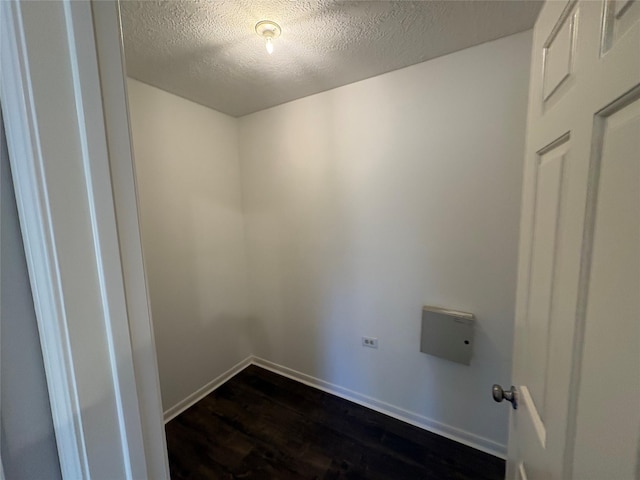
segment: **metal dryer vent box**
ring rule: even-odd
[[[422,311],[421,352],[464,364],[469,366],[472,353],[474,337],[474,314],[430,306],[425,306]]]

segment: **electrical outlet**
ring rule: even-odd
[[[362,345],[366,347],[377,349],[378,347],[378,338],[372,337],[362,337]]]

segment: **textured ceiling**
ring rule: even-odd
[[[525,0],[507,1],[345,1],[247,0],[225,1],[126,1],[122,2],[122,19],[128,76],[234,116],[239,116],[417,63],[481,43],[531,28],[542,4]],[[263,18],[273,20],[282,27],[282,35],[274,42],[275,50],[271,56],[266,52],[263,39],[255,34],[254,25]]]

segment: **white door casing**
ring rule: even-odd
[[[135,371],[148,478],[163,479],[169,478],[169,470],[156,350],[142,250],[135,169],[129,119],[127,86],[119,6],[119,2],[102,0],[92,3],[93,21],[102,96],[102,104],[105,126],[117,227],[132,348],[132,360]]]
[[[640,1],[567,1],[550,1],[544,5],[534,30],[523,196],[514,354],[513,382],[519,393],[519,406],[511,415],[507,479],[638,479],[638,450],[640,443],[640,217],[638,211],[640,192]]]
[[[117,479],[169,478],[156,365],[137,223],[137,209],[129,141],[116,1],[95,2],[49,1],[45,2],[0,2],[0,91],[21,228],[41,342],[62,475],[70,479]]]

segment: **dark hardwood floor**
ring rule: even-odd
[[[257,479],[261,480],[316,479],[503,479],[505,466],[502,460],[342,399],[254,366],[250,366],[222,386],[166,425],[169,459],[172,479]]]

